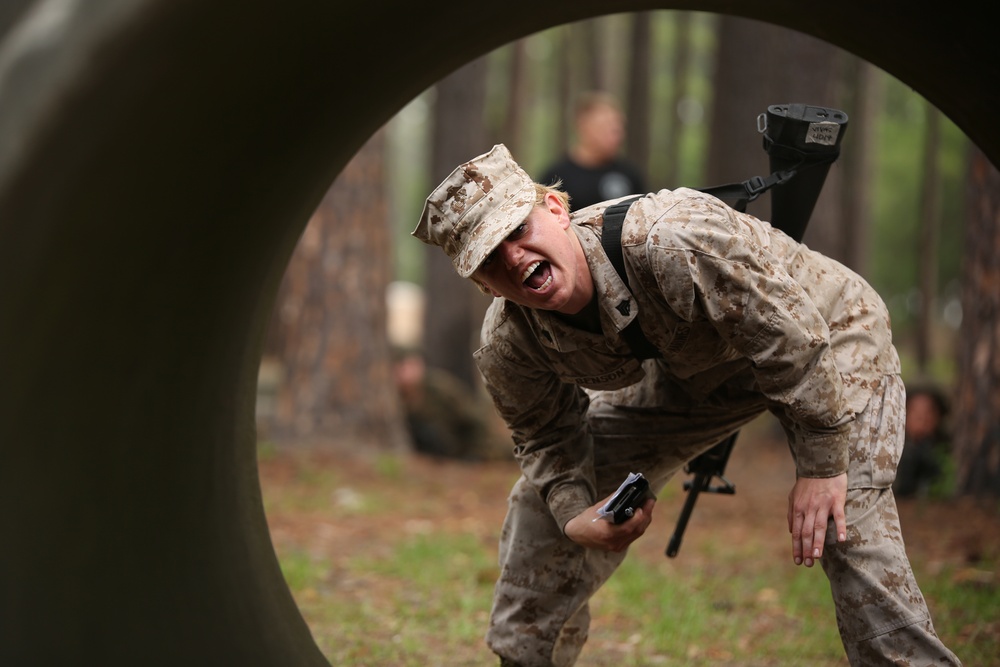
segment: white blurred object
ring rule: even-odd
[[[422,340],[425,299],[423,288],[415,283],[404,281],[394,281],[388,285],[386,297],[387,301],[387,326],[389,343],[394,346],[405,348],[420,348]]]

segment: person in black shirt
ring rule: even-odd
[[[548,186],[561,181],[561,189],[568,194],[575,210],[597,203],[631,194],[646,194],[645,178],[636,167],[618,156],[625,136],[625,122],[623,114],[615,99],[606,93],[592,92],[584,95],[578,100],[575,111],[576,141],[566,155],[546,170],[537,181]]]

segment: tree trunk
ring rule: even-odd
[[[639,12],[631,15],[629,42],[631,47],[631,64],[627,73],[627,88],[625,113],[627,121],[626,148],[626,157],[633,163],[639,166],[644,174],[648,174],[650,151],[650,136],[651,36],[652,12]]]
[[[554,30],[554,48],[557,54],[555,67],[557,80],[556,97],[556,114],[555,131],[557,139],[553,146],[555,156],[566,152],[570,144],[573,125],[572,116],[573,97],[575,93],[573,78],[572,32],[569,26],[564,26]]]
[[[455,271],[449,258],[437,247],[427,246],[425,250],[426,272],[425,280],[426,300],[423,345],[427,365],[445,371],[470,387],[478,386],[478,376],[471,355],[477,345],[486,299],[471,281],[460,278]],[[458,165],[489,149],[483,121],[486,89],[487,59],[482,57],[464,66],[437,84],[432,135],[432,188],[436,186]]]
[[[385,295],[390,276],[389,230],[384,182],[384,131],[374,135],[341,173],[310,220],[294,252],[282,284],[267,341],[261,383],[266,398],[269,386],[276,392],[274,400],[260,415],[265,437],[278,441],[325,445],[361,441],[381,448],[394,448],[405,444],[401,410],[391,378],[387,340]]]
[[[577,22],[568,26],[569,36],[567,47],[572,55],[572,59],[569,64],[572,75],[573,86],[571,90],[573,99],[577,98],[581,92],[592,90],[606,90],[607,81],[599,56],[602,44],[597,23],[598,19],[590,19]]]
[[[958,350],[959,377],[953,414],[955,429],[954,451],[957,467],[957,490],[963,494],[1000,497],[1000,393],[997,389],[1000,385],[1000,172],[977,150],[973,150],[969,173],[962,295],[963,315]]]
[[[692,52],[690,36],[691,12],[681,11],[673,14],[674,26],[674,50],[672,70],[673,73],[668,101],[663,112],[668,121],[666,140],[663,149],[666,156],[665,164],[666,170],[663,175],[662,186],[669,188],[675,188],[682,185],[679,181],[680,177],[682,118],[679,109],[688,94],[688,77]]]
[[[524,134],[524,113],[528,91],[526,71],[527,66],[526,49],[527,40],[521,39],[508,46],[510,53],[510,60],[509,83],[503,134],[500,142],[505,144],[516,158],[522,154],[522,145]]]
[[[838,164],[843,176],[841,180],[843,186],[840,191],[842,218],[842,251],[847,260],[847,264],[863,275],[867,275],[870,242],[871,208],[870,186],[874,178],[874,153],[869,147],[874,145],[875,127],[882,102],[881,78],[877,74],[874,67],[860,58],[847,58],[847,66],[850,71],[845,78],[851,88],[849,107],[849,130],[845,138]]]
[[[939,112],[929,103],[925,103],[926,121],[922,183],[922,195],[918,241],[918,267],[920,302],[916,332],[916,353],[918,370],[922,373],[926,372],[932,352],[934,322],[933,311],[937,301],[939,221],[940,213],[941,189],[939,162],[941,120]]]
[[[753,175],[764,175],[768,170],[767,155],[761,150],[760,137],[756,130],[756,119],[769,105],[793,100],[775,100],[770,92],[776,87],[773,81],[785,68],[774,66],[775,59],[784,57],[785,47],[780,43],[787,33],[783,29],[736,17],[721,16],[717,24],[717,47],[714,80],[715,92],[711,112],[707,167],[708,185],[742,181]],[[751,205],[750,213],[763,208],[759,199]]]

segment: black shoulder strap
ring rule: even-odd
[[[612,264],[627,287],[631,290],[625,269],[621,240],[622,225],[626,214],[631,204],[642,196],[636,196],[622,201],[607,207],[603,215],[603,226],[601,238],[602,245]],[[642,330],[637,316],[621,331],[634,356],[640,359],[657,358],[661,356],[657,348],[649,342]]]
[[[632,203],[642,196],[634,196],[611,205],[606,208],[603,215],[603,224],[601,242],[605,251],[617,272],[628,287],[628,279],[625,271],[623,254],[621,246],[621,235],[624,218]]]
[[[747,205],[756,199],[761,194],[772,187],[790,180],[798,171],[794,169],[783,171],[777,171],[766,177],[755,176],[740,183],[735,183],[699,189],[702,191],[728,203],[734,209],[740,212],[746,212]]]

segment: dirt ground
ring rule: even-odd
[[[394,473],[387,474],[384,456],[335,450],[278,449],[260,460],[260,475],[272,537],[279,555],[290,549],[333,554],[346,560],[364,552],[374,557],[392,548],[389,537],[439,530],[464,532],[494,542],[504,514],[507,492],[519,473],[514,462],[468,463],[436,460],[410,453],[399,455]],[[764,436],[738,441],[725,475],[737,486],[736,496],[702,495],[686,532],[678,559],[697,558],[720,542],[739,543],[752,537],[768,546],[760,556],[777,562],[790,559],[790,542],[785,524],[786,498],[795,474],[785,445]],[[998,585],[996,568],[1000,558],[1000,506],[956,498],[948,501],[900,500],[899,506],[904,534],[911,560],[931,572],[953,572],[956,579],[971,579],[992,587]],[[663,550],[675,526],[684,498],[679,486],[686,475],[670,481],[675,490],[660,497],[649,532],[633,548],[633,557],[663,560]],[[348,511],[353,498],[373,495],[394,511],[378,513],[378,520]],[[332,471],[333,482],[316,485],[317,471]],[[303,497],[318,490],[321,496],[310,501]],[[1000,620],[995,619],[992,630],[1000,634]],[[268,504],[268,499],[283,498],[282,503]]]

